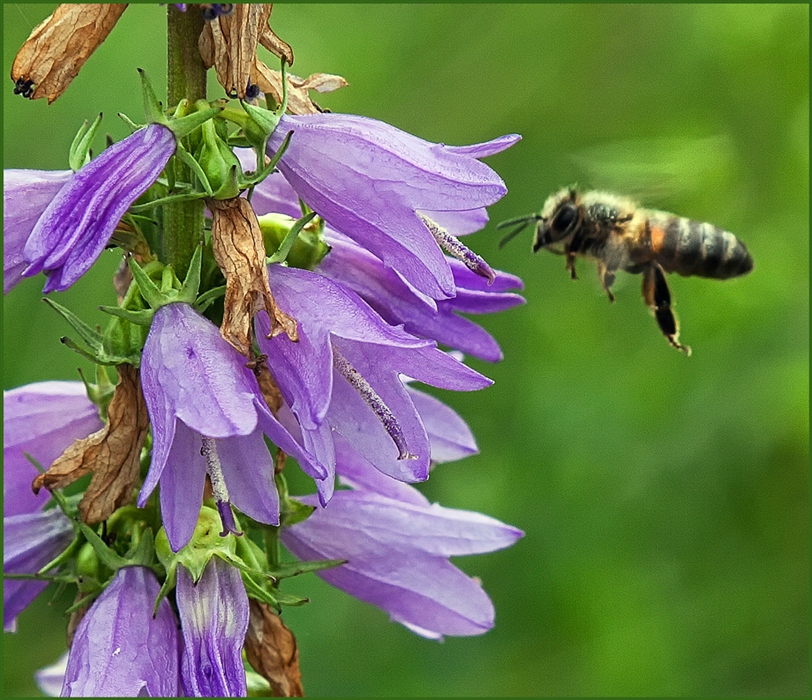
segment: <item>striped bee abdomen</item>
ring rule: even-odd
[[[665,271],[677,273],[684,276],[698,276],[717,279],[725,279],[745,274],[753,269],[753,260],[743,243],[732,234],[708,223],[693,221],[683,217],[669,216],[667,220],[652,217],[650,225],[652,251],[656,259]]]

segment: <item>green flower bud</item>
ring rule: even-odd
[[[310,270],[314,270],[330,250],[330,246],[324,241],[323,235],[324,223],[317,217],[300,231],[287,256],[286,260],[290,266]],[[267,255],[271,256],[279,249],[286,237],[297,221],[291,217],[281,214],[272,213],[258,217]]]

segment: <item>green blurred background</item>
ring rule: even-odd
[[[501,364],[471,363],[496,380],[493,388],[470,395],[439,394],[465,416],[478,438],[481,455],[439,468],[423,491],[444,505],[481,511],[523,528],[527,536],[510,550],[456,561],[465,571],[482,579],[497,608],[497,627],[483,637],[426,641],[315,578],[295,584],[313,602],[284,614],[299,639],[305,690],[311,695],[535,695],[808,695],[809,685],[808,329],[809,325],[809,13],[806,5],[311,5],[277,5],[271,24],[296,50],[295,73],[330,72],[345,75],[351,86],[316,99],[326,108],[376,117],[430,140],[463,145],[518,131],[524,140],[488,161],[504,178],[511,192],[490,210],[493,222],[539,209],[548,194],[569,183],[632,194],[645,203],[725,227],[745,240],[757,264],[750,277],[726,282],[672,276],[671,283],[691,359],[668,347],[640,298],[640,278],[620,274],[614,306],[606,301],[593,270],[581,264],[579,282],[569,280],[561,257],[531,254],[529,233],[499,251],[494,225],[465,240],[494,265],[524,277],[528,304],[482,322],[500,341],[506,357]],[[105,111],[104,127],[116,140],[129,133],[114,113],[142,118],[136,68],[141,66],[164,89],[164,7],[132,5],[65,95],[52,105],[13,98],[9,79],[4,94],[4,166],[65,169],[69,143],[83,120]],[[40,301],[42,279],[26,280],[5,300],[4,387],[52,378],[73,379],[82,360],[57,343],[67,326]],[[46,596],[23,615],[17,635],[5,635],[4,695],[36,694],[31,671],[56,659],[64,647],[64,599],[48,608]],[[108,280],[118,261],[110,252],[60,300],[92,322],[104,322],[95,305],[114,302]],[[55,5],[4,4],[5,75],[19,45]]]

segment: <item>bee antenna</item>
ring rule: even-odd
[[[499,249],[503,248],[506,244],[524,230],[531,222],[540,220],[542,218],[540,214],[531,214],[519,217],[515,217],[501,222],[496,225],[497,230],[518,224],[518,226],[503,237],[498,244]]]

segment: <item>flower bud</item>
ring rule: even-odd
[[[330,246],[324,241],[323,234],[324,224],[323,220],[317,218],[301,230],[287,257],[287,261],[290,266],[310,270],[314,270],[325,257],[330,250]],[[297,221],[291,217],[283,214],[272,213],[258,217],[260,228],[262,232],[266,251],[269,256],[279,249],[286,236]]]

